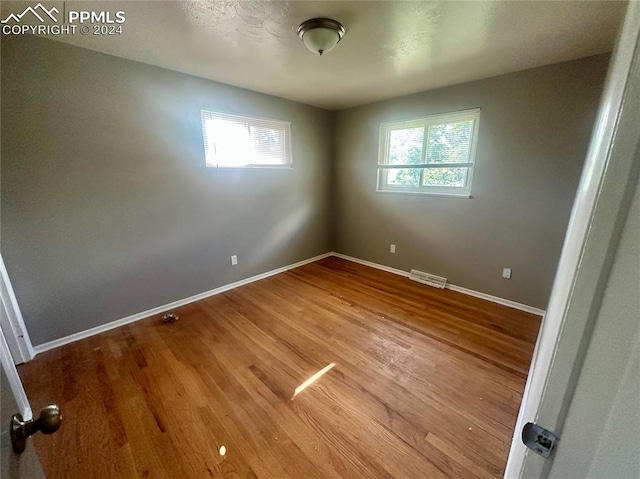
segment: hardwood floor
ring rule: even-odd
[[[156,316],[44,353],[18,368],[34,410],[51,402],[60,404],[65,421],[57,434],[34,438],[48,478],[201,478],[211,477],[268,478],[376,478],[501,477],[540,322],[539,317],[448,290],[437,290],[389,273],[331,257],[177,309],[180,321],[165,325]],[[306,380],[330,364],[336,364],[294,397],[294,393]]]

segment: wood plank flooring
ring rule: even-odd
[[[56,435],[35,437],[35,444],[48,478],[197,478],[220,477],[255,478],[501,478],[540,322],[538,317],[448,290],[437,290],[389,273],[331,257],[177,309],[180,320],[166,325],[156,316],[44,353],[18,368],[34,411],[51,401],[60,404],[65,421]],[[306,380],[332,363],[336,365],[293,398],[294,392]]]

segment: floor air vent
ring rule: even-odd
[[[415,281],[437,288],[444,289],[448,279],[441,277],[435,275],[412,269],[410,272],[409,278],[414,281]]]

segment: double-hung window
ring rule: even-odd
[[[473,173],[480,108],[452,113],[442,114],[403,121],[381,123],[380,130],[378,170],[378,191],[405,192],[469,197]]]
[[[234,167],[238,168],[257,167],[292,167],[290,123],[278,120],[262,119],[232,115],[202,110],[201,114],[206,164],[207,167]]]

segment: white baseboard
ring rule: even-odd
[[[402,276],[409,277],[410,273],[402,270],[375,263],[350,256],[339,253],[333,252],[332,255],[333,256],[353,262],[368,266],[374,268],[395,274]]]
[[[459,286],[447,283],[446,288],[455,291],[506,306],[543,317],[545,314],[544,310],[503,298],[480,292]]]
[[[324,254],[254,276],[208,291],[180,300],[170,303],[111,322],[55,340],[35,346],[33,351],[38,354],[85,338],[96,335],[109,330],[177,308],[211,296],[219,294],[230,290],[304,265],[331,256],[331,252]]]
[[[479,298],[516,309],[544,317],[545,312],[544,310],[510,300],[483,293],[459,286],[447,283],[445,288],[451,290]],[[407,277],[409,276],[409,272],[364,260],[335,252],[332,255],[343,259],[385,271]]]
[[[333,256],[395,274],[408,277],[409,273],[405,271],[353,257],[335,252],[330,252],[289,265],[242,280],[180,300],[145,311],[58,339],[33,347],[35,355],[103,332],[183,306],[205,298],[219,294],[241,286],[314,262],[327,257]],[[537,308],[451,284],[447,284],[446,288],[472,296],[538,315],[543,316],[545,312]]]

